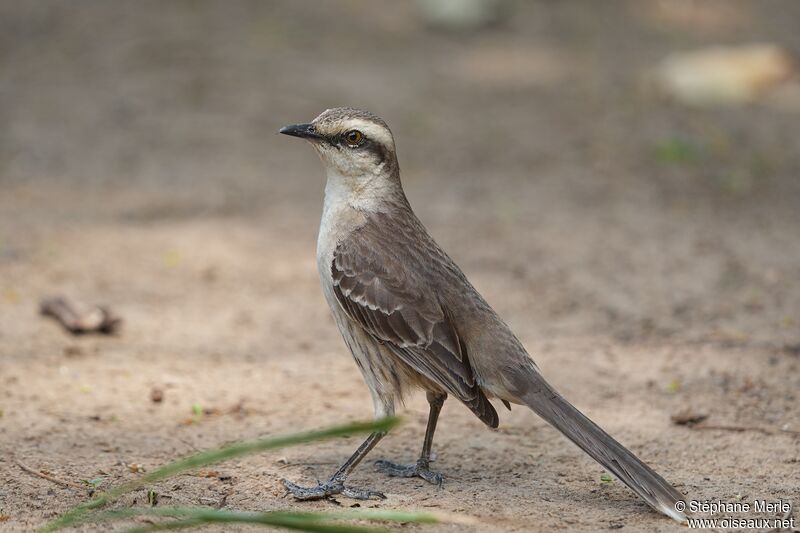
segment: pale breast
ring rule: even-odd
[[[336,245],[353,231],[365,223],[366,218],[362,210],[354,208],[350,201],[351,191],[340,177],[334,176],[329,176],[325,190],[325,196],[317,243],[317,262],[319,272],[324,288],[330,286],[331,282],[330,270]]]

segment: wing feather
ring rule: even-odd
[[[335,296],[346,313],[367,332],[392,350],[398,358],[463,402],[488,426],[498,427],[497,413],[477,383],[464,346],[450,318],[438,299],[435,292],[415,275],[414,254],[401,254],[378,261],[375,242],[370,242],[371,234],[354,235],[339,243],[335,249],[331,269]]]

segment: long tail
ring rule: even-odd
[[[676,509],[676,502],[686,502],[686,498],[653,470],[629,451],[573,406],[548,384],[538,372],[532,370],[526,378],[526,392],[520,396],[526,405],[561,432],[637,494],[654,509],[680,522],[686,522],[686,514]]]

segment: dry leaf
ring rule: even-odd
[[[656,68],[655,79],[660,89],[670,96],[683,103],[695,105],[711,105],[720,104],[735,105],[755,101],[790,79],[796,71],[795,64],[788,52],[774,44],[752,44],[732,47],[715,46],[688,52],[675,53],[669,56]]]
[[[696,412],[689,408],[685,408],[671,415],[672,422],[677,425],[684,425],[691,426],[699,423],[707,419],[709,414]]]

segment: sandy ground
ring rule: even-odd
[[[129,464],[148,469],[194,451],[239,439],[370,418],[369,395],[336,330],[319,290],[313,250],[323,184],[319,165],[308,146],[273,134],[284,123],[307,120],[326,107],[344,104],[364,106],[384,115],[395,130],[407,193],[428,228],[518,334],[545,373],[576,405],[694,499],[800,501],[800,245],[800,119],[759,106],[695,111],[663,100],[641,84],[644,71],[669,51],[718,42],[773,41],[800,51],[794,2],[646,3],[525,3],[506,27],[474,35],[448,35],[425,29],[407,5],[346,3],[0,3],[0,120],[0,531],[28,531],[87,498],[87,490],[63,487],[21,471],[18,462],[73,483],[100,478],[104,488],[136,477]],[[602,469],[530,412],[500,408],[501,427],[489,432],[465,408],[451,401],[446,404],[435,443],[436,467],[448,477],[441,490],[418,480],[384,478],[365,462],[351,482],[385,491],[389,499],[362,507],[438,510],[476,518],[472,531],[603,530],[676,531],[678,526],[652,512],[619,482],[602,482]],[[309,484],[328,475],[359,443],[353,437],[255,456],[217,466],[208,476],[184,475],[154,487],[162,505],[200,504],[247,510],[336,508],[332,502],[297,503],[283,497],[281,477]],[[126,321],[116,337],[73,337],[36,313],[39,299],[54,294],[112,306]],[[402,410],[406,423],[378,445],[371,457],[412,460],[420,448],[428,406],[418,395]],[[743,431],[691,429],[671,423],[671,415],[686,409],[709,415],[708,424],[736,426]],[[699,155],[686,160],[669,156],[676,140],[693,143]],[[428,531],[465,530],[461,525],[401,528]],[[144,490],[118,505],[144,504]],[[163,403],[150,401],[154,387],[164,392]],[[198,418],[192,405],[210,412]]]

